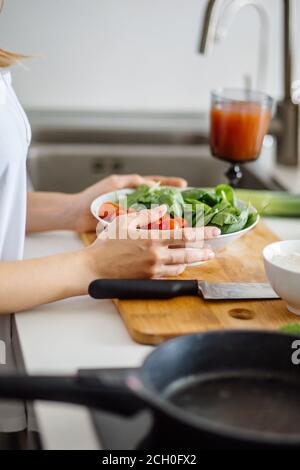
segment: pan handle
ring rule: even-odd
[[[19,400],[29,401],[36,400],[41,400],[70,403],[92,407],[123,416],[130,416],[147,407],[146,403],[126,386],[124,381],[122,385],[117,381],[101,379],[102,370],[95,373],[78,375],[79,376],[37,376],[15,375],[0,375],[0,399]]]
[[[198,296],[198,281],[194,280],[145,280],[141,279],[135,280],[100,279],[92,282],[89,287],[89,295],[96,299],[112,299],[116,298],[125,300],[134,299],[168,299],[180,296]]]

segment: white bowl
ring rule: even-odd
[[[90,207],[91,212],[96,219],[101,223],[104,228],[109,225],[110,222],[107,221],[103,219],[99,216],[99,211],[102,204],[109,201],[114,202],[118,201],[121,196],[126,196],[126,195],[131,193],[135,190],[131,189],[126,188],[128,189],[124,189],[111,192],[100,196],[93,201]]]
[[[128,189],[124,189],[108,193],[104,195],[100,196],[93,201],[90,208],[93,215],[100,223],[104,229],[110,223],[104,220],[99,217],[99,210],[102,204],[109,201],[116,202],[120,197],[133,192],[135,190],[126,188]],[[216,252],[223,249],[233,242],[237,240],[246,234],[254,228],[258,224],[259,220],[259,215],[255,222],[249,227],[241,231],[230,234],[221,235],[213,239],[206,242],[206,245]],[[242,206],[243,204],[241,201],[240,203]],[[255,210],[253,207],[253,213]],[[194,264],[198,265],[199,263]],[[161,233],[164,231],[160,231]]]
[[[279,266],[272,261],[273,257],[276,255],[287,255],[295,253],[300,253],[300,240],[293,240],[291,241],[286,241],[276,242],[266,247],[263,252],[264,261],[266,273],[270,283],[275,292],[283,299],[287,302],[287,307],[290,312],[300,316],[300,273]]]

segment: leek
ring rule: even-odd
[[[251,204],[258,212],[261,216],[280,217],[300,217],[300,195],[293,194],[286,192],[279,192],[275,191],[238,189],[236,192],[237,198],[247,204]]]
[[[300,335],[300,323],[291,323],[286,325],[285,325],[282,327],[280,329],[281,332],[289,334],[295,334]]]

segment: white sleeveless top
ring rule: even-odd
[[[0,74],[0,261],[22,260],[25,234],[26,214],[26,159],[31,136],[30,126],[26,116],[11,86],[11,75],[9,71],[1,69]],[[13,371],[15,367],[14,354],[12,344],[12,327],[10,315],[0,315],[0,374]],[[11,432],[24,429],[26,423],[24,407],[20,404],[0,401],[0,432]]]

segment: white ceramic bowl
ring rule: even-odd
[[[101,218],[100,219],[99,213],[100,207],[101,207],[103,203],[108,202],[108,201],[115,202],[119,200],[121,196],[125,196],[128,194],[132,193],[134,191],[131,189],[121,189],[123,190],[114,191],[100,196],[93,201],[90,207],[91,212],[95,218],[99,221],[104,228],[109,225],[109,222]]]
[[[121,190],[108,193],[97,198],[92,202],[91,207],[91,211],[94,217],[99,221],[101,225],[105,228],[109,223],[99,217],[99,210],[101,206],[104,202],[110,201],[115,202],[121,197],[131,193],[135,190],[126,188]],[[210,247],[215,252],[223,249],[231,243],[237,240],[246,234],[254,228],[258,224],[259,220],[259,215],[257,219],[253,225],[245,229],[235,233],[223,235],[221,235],[211,240],[207,241],[206,245]],[[255,211],[254,207],[252,211]]]
[[[300,315],[300,273],[279,266],[272,262],[273,257],[277,255],[289,255],[295,253],[300,253],[300,240],[294,240],[292,241],[286,241],[276,242],[266,247],[263,252],[264,261],[266,273],[270,283],[276,293],[287,302],[287,307],[290,312],[295,314]]]

